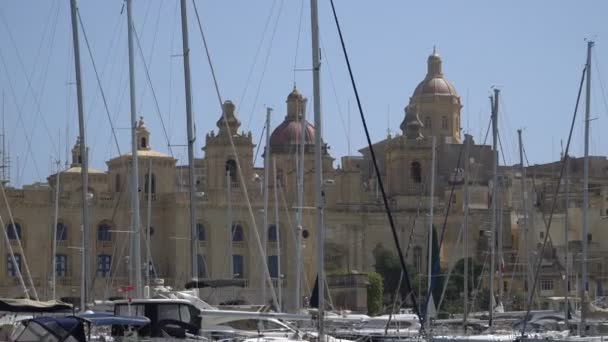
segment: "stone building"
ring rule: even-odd
[[[218,114],[217,129],[206,134],[203,158],[195,161],[198,261],[198,277],[203,278],[243,278],[247,287],[214,292],[216,302],[239,299],[254,303],[269,302],[271,289],[264,284],[264,264],[268,265],[273,287],[281,286],[284,308],[294,307],[296,234],[302,233],[303,249],[302,297],[309,296],[316,273],[314,212],[313,165],[315,127],[304,119],[306,99],[296,88],[287,96],[285,120],[271,132],[270,143],[262,154],[276,164],[276,174],[269,173],[268,227],[263,227],[263,168],[255,167],[253,134],[241,131],[234,104],[227,100],[223,106],[224,115]],[[465,256],[487,261],[490,222],[492,155],[491,146],[476,144],[471,136],[461,134],[461,100],[455,89],[443,74],[441,57],[434,51],[427,59],[427,72],[405,106],[401,132],[373,144],[399,238],[412,273],[425,272],[429,200],[434,197],[434,225],[439,232],[445,227],[444,243],[440,251],[445,268]],[[75,300],[79,295],[81,243],[81,194],[79,142],[74,145],[71,168],[48,177],[48,183],[5,189],[11,212],[3,205],[0,212],[9,242],[0,246],[0,254],[6,259],[0,265],[0,297],[17,297],[25,295],[16,275],[19,268],[26,275],[26,261],[35,287],[43,299],[51,295],[52,248],[55,193],[59,191],[56,259],[57,297]],[[369,148],[362,148],[358,156],[342,156],[337,164],[324,144],[323,162],[326,236],[325,259],[327,272],[361,273],[375,270],[373,251],[377,248],[395,249]],[[153,138],[141,119],[137,128],[142,233],[150,232],[151,273],[153,278],[163,278],[168,285],[180,287],[190,279],[190,235],[187,167],[176,165],[176,159],[152,149]],[[89,191],[91,268],[94,272],[93,294],[98,299],[119,295],[119,289],[128,283],[130,224],[129,193],[130,153],[108,160],[106,172],[89,168]],[[504,277],[504,288],[520,286],[525,276],[513,266],[522,255],[522,214],[517,167],[502,167],[500,187],[500,231],[505,271],[518,277]],[[594,257],[605,258],[604,231],[608,197],[605,158],[594,158],[594,185],[592,247]],[[542,235],[542,216],[538,214],[546,205],[555,174],[553,165],[529,167],[526,183],[536,182],[536,203],[530,206],[528,240],[533,245]],[[304,143],[304,207],[302,232],[295,228],[297,153],[301,139]],[[462,248],[464,162],[469,162],[470,208],[467,251]],[[563,250],[563,237],[556,226],[552,231],[554,258],[547,258],[558,264]],[[436,139],[436,184],[434,193],[430,193],[432,137]],[[580,203],[574,199],[569,210],[573,237],[580,217]],[[580,183],[580,162],[579,158],[571,166],[573,183]],[[605,273],[599,262],[596,279],[600,285]],[[546,279],[557,279],[560,268],[556,265]],[[464,143],[470,143],[470,159],[464,161]],[[16,254],[17,268],[9,256],[9,244]],[[260,248],[266,244],[266,264]],[[577,244],[571,244],[569,253],[573,254]],[[272,192],[276,186],[278,195],[276,200]]]

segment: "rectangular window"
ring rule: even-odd
[[[242,255],[233,255],[233,277],[236,278],[244,278],[244,259]]]
[[[63,254],[56,254],[55,257],[55,268],[56,276],[59,277],[65,277],[67,272],[67,256]]]
[[[552,279],[543,279],[540,281],[540,285],[541,291],[552,291],[554,288]]]
[[[98,275],[102,277],[106,277],[110,275],[111,265],[111,255],[107,255],[103,254],[102,255],[98,255],[97,260],[97,271]]]
[[[268,256],[268,262],[267,260],[269,272],[271,278],[279,278],[278,258],[278,256],[276,255],[270,255],[272,256]]]
[[[21,258],[20,254],[14,254],[14,261],[13,263],[13,259],[9,253],[7,256],[7,272],[10,277],[16,277],[18,273],[18,269],[20,272],[21,268]]]

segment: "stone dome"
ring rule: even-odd
[[[302,125],[301,121],[288,121],[286,120],[279,125],[272,133],[270,137],[270,145],[274,147],[289,145],[295,145],[300,144],[302,129]],[[315,138],[315,129],[313,125],[306,121],[305,134],[304,138],[305,140],[305,144],[314,144]]]
[[[295,87],[288,96],[286,101],[287,105],[287,114],[284,120],[279,126],[275,128],[270,137],[270,146],[278,148],[293,145],[298,145],[300,142],[302,131],[302,120],[306,107],[306,98],[302,96]],[[315,138],[315,130],[314,126],[304,119],[305,124],[304,133],[305,131],[304,141],[306,145],[314,144]]]
[[[417,85],[412,97],[416,97],[428,95],[437,95],[458,96],[455,89],[447,79],[445,79],[442,73],[441,63],[442,63],[440,56],[437,54],[435,49],[433,49],[433,53],[428,57],[427,64],[427,74],[424,80]]]

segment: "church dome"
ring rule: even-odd
[[[284,120],[279,126],[275,128],[270,137],[270,146],[279,148],[280,147],[299,144],[300,142],[302,131],[302,120],[306,105],[306,99],[298,91],[294,86],[293,91],[287,96],[287,114]],[[304,141],[306,145],[314,144],[315,138],[315,130],[314,126],[305,120],[304,135]]]
[[[428,57],[427,64],[427,74],[424,80],[418,84],[413,94],[414,97],[429,95],[437,95],[458,96],[455,89],[449,81],[445,79],[442,73],[441,63],[442,63],[440,56],[437,54],[435,49],[433,49],[433,53]]]

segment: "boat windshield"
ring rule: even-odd
[[[119,316],[145,316],[145,306],[142,304],[130,304],[132,305],[124,304],[119,304],[121,305],[116,305],[116,307],[115,314]]]
[[[236,320],[225,323],[227,325],[233,328],[238,330],[249,331],[256,331],[265,332],[274,331],[272,332],[281,331],[292,331],[292,329],[278,321],[272,320],[248,319],[242,319],[240,320]]]

